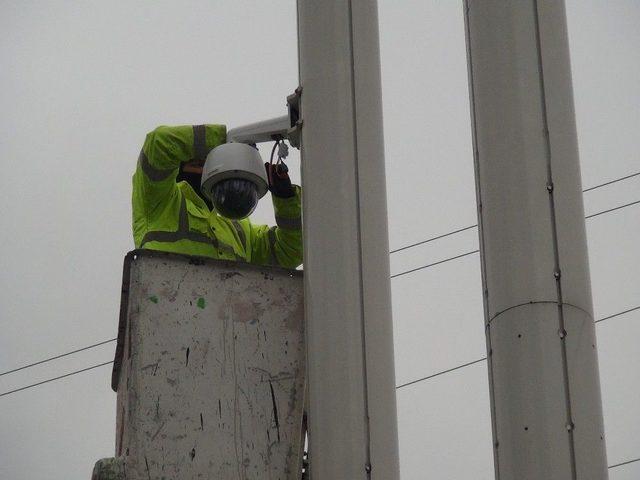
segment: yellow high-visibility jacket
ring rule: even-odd
[[[205,158],[208,152],[226,141],[226,127],[222,125],[198,125],[196,126],[158,127],[147,135],[141,152],[133,179],[132,211],[133,215],[133,235],[136,248],[141,248],[222,259],[246,261],[251,263],[265,265],[276,265],[288,268],[298,267],[302,263],[301,188],[295,185],[296,195],[290,198],[272,196],[277,226],[254,225],[247,219],[237,221],[225,218],[212,211],[187,182],[175,182],[181,163]]]

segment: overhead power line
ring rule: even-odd
[[[117,340],[117,338],[113,338],[98,343],[74,350],[39,361],[29,364],[10,370],[0,373],[0,376],[2,376],[45,363],[54,360],[70,355],[83,351],[97,347]]]
[[[392,279],[403,275],[424,269],[473,254],[479,252],[479,250],[475,250],[469,252],[451,257],[432,263],[401,272],[397,274],[391,275]],[[477,227],[478,224],[456,230],[424,241],[395,250],[391,253],[406,249],[429,242],[436,239],[441,238],[472,228]],[[633,202],[599,212],[586,216],[585,219],[589,219],[601,215],[625,208],[633,205],[640,204],[640,200]]]
[[[475,224],[464,227],[433,237],[392,250],[388,253],[392,254],[418,246],[468,230],[475,228],[479,225]],[[632,174],[609,181],[583,190],[584,193],[591,191],[625,180],[635,177],[640,175],[640,171]],[[586,218],[590,218],[622,208],[638,203],[639,202],[632,202],[632,203],[601,212],[585,217]]]
[[[635,458],[637,459],[634,459],[623,462],[609,466],[608,469],[610,469],[633,463],[640,461],[640,458]]]
[[[589,219],[597,216],[605,214],[625,208],[633,205],[640,204],[640,200],[639,200],[632,202],[599,212],[586,216],[585,219]]]
[[[443,370],[438,372],[425,377],[424,377],[396,386],[396,390],[402,388],[418,383],[429,380],[435,377],[445,374],[470,366],[484,361],[488,358],[483,357],[445,370]],[[625,314],[640,309],[640,305],[637,306],[608,316],[607,316],[595,321],[596,324]]]
[[[396,390],[412,385],[423,382],[448,373],[482,362],[487,360],[486,356],[473,361],[469,362],[444,370],[438,372],[425,377],[419,378],[415,380],[396,386]]]
[[[620,312],[607,316],[595,321],[594,323],[599,323],[612,318],[631,312],[640,309],[640,306],[637,306],[621,312]]]
[[[43,381],[28,385],[24,387],[1,393],[0,396],[1,397],[15,393],[21,391],[32,388],[37,386],[55,381],[78,374],[84,372],[101,367],[107,365],[112,364],[114,360],[95,365],[79,370],[65,374],[60,376],[48,379]]]
[[[428,376],[418,379],[396,386],[396,389],[404,388],[413,384],[428,380],[441,375],[452,372],[459,369],[467,367],[486,360],[486,357],[482,357],[482,358],[463,364],[457,366],[449,369],[444,370]]]
[[[583,194],[584,193],[606,186],[625,180],[629,179],[633,177],[638,176],[640,175],[640,172],[637,172],[626,176],[617,178],[613,180],[588,188],[583,190]]]
[[[38,386],[47,383],[55,381],[94,369],[114,363],[113,361],[109,361],[56,377],[16,389],[0,394],[1,397]],[[451,372],[458,369],[478,363],[487,359],[484,356],[484,358],[455,367],[406,384],[401,385],[395,388],[397,389],[447,373]],[[636,458],[608,466],[608,469],[611,469],[630,464],[640,461],[640,458]],[[615,316],[620,315],[627,312],[621,312],[618,314],[598,320],[602,321]],[[632,311],[634,309],[626,311]]]
[[[117,338],[113,338],[71,351],[0,373],[0,376],[2,376],[32,367],[115,341]],[[418,267],[392,275],[391,279],[448,262],[454,260],[468,256],[479,252],[478,249],[471,251]],[[475,224],[461,228],[412,244],[391,251],[390,254],[405,250],[462,232],[479,226]],[[53,381],[106,365],[114,362],[107,362],[102,364],[97,365],[61,376],[50,379],[15,390],[0,394],[0,397],[12,393]],[[401,385],[395,388],[400,388],[444,374],[486,360],[486,358],[482,358],[432,375],[424,378]],[[583,192],[587,192],[631,178],[638,176],[640,172],[632,174],[609,181],[583,190]],[[640,204],[639,200],[586,216],[587,219],[602,215],[628,207],[633,205]],[[594,323],[597,323],[639,309],[639,306],[598,320]]]
[[[69,355],[112,342],[116,340],[115,337],[101,342],[95,343],[91,345],[58,355],[27,365],[3,372],[0,376],[4,375],[48,362]],[[478,359],[440,372],[399,385],[395,388],[397,389],[405,387],[451,372],[486,360],[486,356]],[[22,388],[1,394],[0,397],[6,395],[38,385],[67,377],[67,376],[86,371],[87,369],[79,370],[79,371],[64,375]],[[599,323],[640,309],[640,305],[612,314],[595,321],[594,323]],[[452,260],[460,257],[458,256],[436,263],[442,263],[445,261]],[[468,255],[479,252],[477,251],[467,253],[462,255]],[[107,364],[101,364],[88,369],[97,367]],[[421,268],[427,268],[426,266]]]
[[[418,246],[427,243],[458,233],[477,227],[477,224],[468,226],[434,237],[412,244],[390,251],[390,255],[391,254]]]
[[[477,253],[479,253],[479,250],[475,250],[451,257],[432,263],[411,269],[397,274],[391,275],[391,279],[414,272],[420,270],[428,268],[460,258]]]
[[[0,373],[0,376],[2,376],[35,366],[73,354],[112,342],[118,340],[115,338],[74,350],[52,357]],[[412,244],[390,251],[390,254],[395,253],[421,245],[465,231],[475,228],[479,225],[475,224],[455,230]],[[394,278],[420,270],[428,268],[473,254],[478,253],[480,250],[474,250],[412,269],[393,275],[389,278]],[[584,193],[631,178],[640,175],[640,171],[632,174],[609,181],[583,190]],[[590,215],[584,218],[590,218],[617,210],[640,203],[640,201],[637,201]]]
[[[1,397],[38,386],[97,368],[114,363],[109,361],[55,377],[23,387],[9,391],[0,394]],[[456,366],[407,383],[396,386],[396,389],[398,389],[428,380],[438,376],[476,364],[486,360],[486,356],[479,359]],[[640,309],[640,305],[637,306],[611,315],[610,315],[595,321],[596,324],[636,310]],[[105,341],[76,351],[81,351],[102,344],[107,343],[114,340],[105,340]],[[69,352],[60,356],[62,356],[73,353]],[[47,360],[35,363],[36,364],[42,363]],[[59,356],[53,358],[59,358]]]

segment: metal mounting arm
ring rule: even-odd
[[[300,129],[302,124],[299,113],[299,101],[301,90],[299,87],[295,92],[287,98],[288,114],[278,117],[234,128],[227,132],[227,141],[231,142],[253,144],[264,142],[268,142],[283,139],[287,139],[293,147],[299,148]]]

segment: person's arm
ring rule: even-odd
[[[295,268],[302,264],[303,258],[302,237],[301,200],[301,188],[297,186],[292,186],[294,192],[292,196],[284,198],[272,194],[277,226],[271,227],[264,225],[253,225],[247,221],[250,233],[251,251],[248,258],[251,263],[265,265],[274,265],[289,268]]]
[[[147,217],[153,214],[154,210],[176,191],[176,178],[181,164],[192,161],[203,163],[208,152],[226,141],[226,127],[222,125],[198,125],[194,126],[162,126],[158,127],[147,135],[138,160],[136,171],[133,177],[133,208]]]

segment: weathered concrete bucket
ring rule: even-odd
[[[97,461],[93,474],[94,480],[215,479],[300,480],[303,443],[301,434],[304,401],[305,361],[303,314],[302,273],[278,268],[252,266],[244,263],[211,260],[143,250],[130,252],[125,259],[122,299],[117,347],[111,386],[117,393],[116,457]]]

